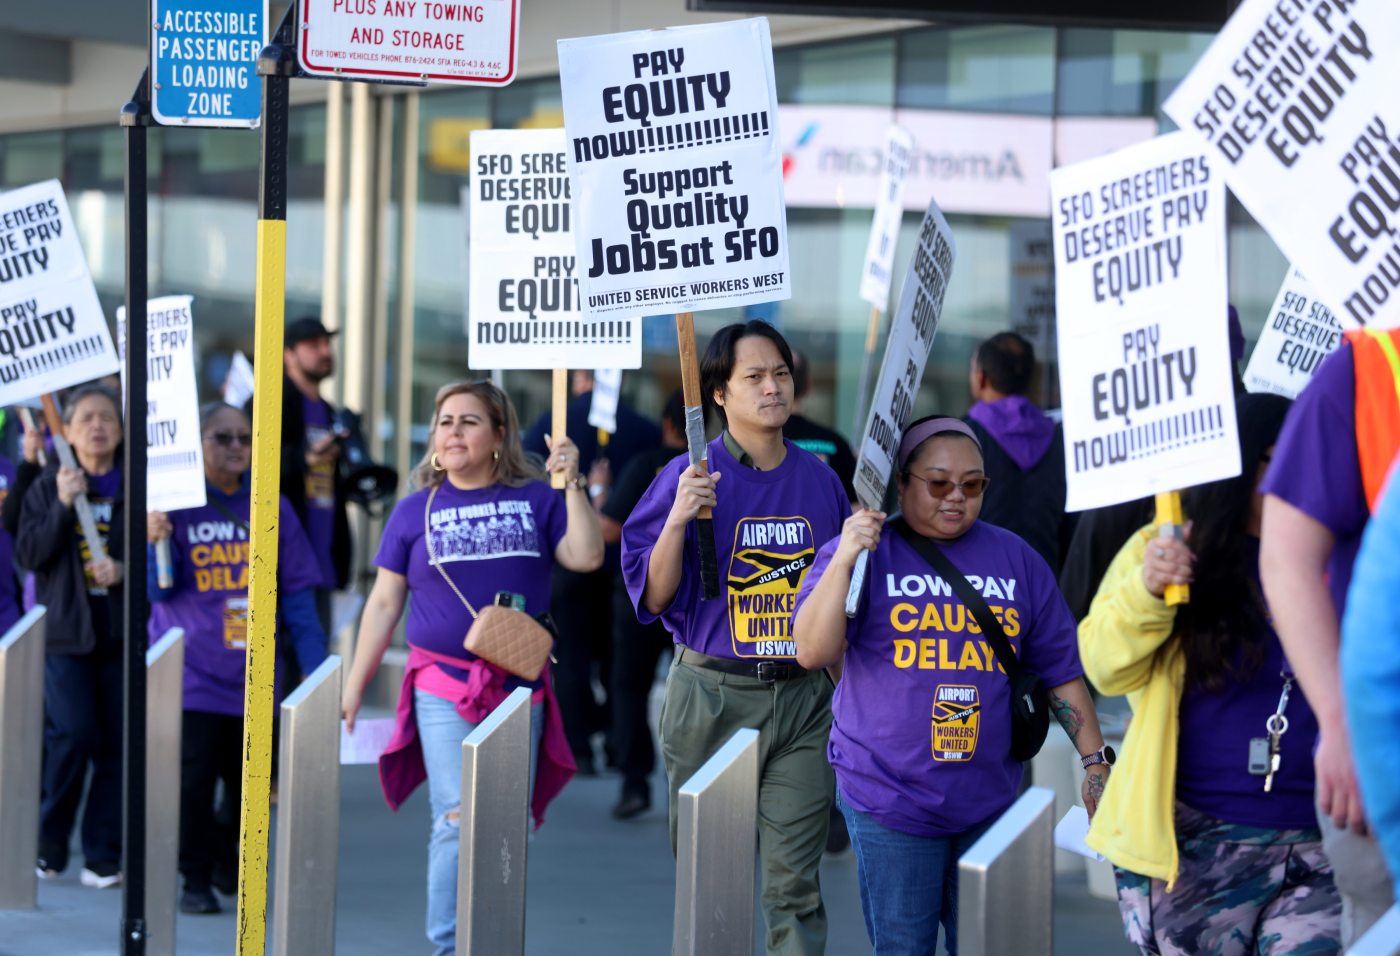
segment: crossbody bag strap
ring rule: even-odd
[[[250,535],[250,529],[247,521],[236,514],[230,509],[215,499],[207,497],[208,504],[232,520],[240,528],[246,533]]]
[[[1008,678],[1014,681],[1023,669],[1009,642],[999,621],[991,611],[984,598],[933,541],[916,533],[900,515],[890,521],[890,526],[950,585],[978,623]]]
[[[437,560],[433,549],[430,523],[431,507],[441,485],[434,485],[428,497],[424,515],[425,542],[429,558],[429,563],[439,571],[449,586],[470,613],[473,619],[477,618],[477,612]]]

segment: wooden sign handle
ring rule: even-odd
[[[568,369],[554,369],[552,383],[552,403],[551,438],[555,443],[567,434],[568,378]],[[550,477],[552,487],[556,489],[564,489],[566,485],[566,476],[561,472],[554,472]]]
[[[708,475],[707,449],[705,439],[703,409],[697,351],[692,312],[684,312],[676,314],[679,354],[681,370],[688,456],[692,465],[697,465]],[[719,597],[720,592],[712,513],[710,508],[704,507],[697,516],[697,525],[702,591],[702,599],[709,600]]]

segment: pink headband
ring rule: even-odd
[[[898,468],[901,473],[906,469],[909,459],[917,448],[926,440],[940,434],[953,433],[970,438],[980,451],[982,446],[974,431],[962,420],[950,417],[937,417],[920,420],[906,430],[898,450]]]

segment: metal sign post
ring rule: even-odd
[[[184,660],[184,631],[179,628],[171,628],[146,652],[148,700],[146,803],[146,845],[148,904],[147,909],[148,951],[151,956],[175,956],[176,903],[178,886],[178,867]]]

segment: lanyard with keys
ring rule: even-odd
[[[1251,738],[1250,749],[1249,770],[1251,774],[1264,775],[1264,792],[1271,792],[1274,776],[1278,772],[1281,761],[1281,739],[1289,727],[1289,721],[1285,713],[1293,684],[1293,676],[1286,670],[1281,672],[1283,685],[1276,711],[1266,719],[1266,738]]]

